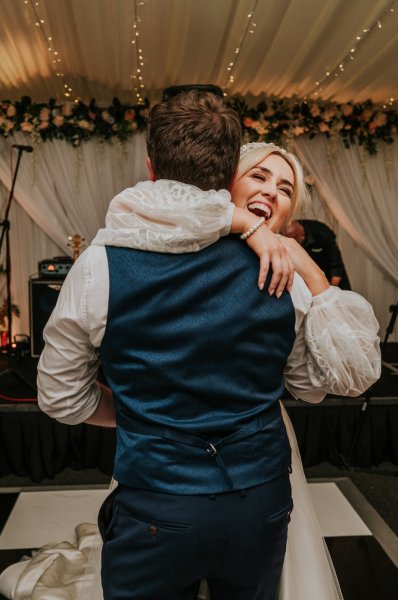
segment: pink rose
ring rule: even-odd
[[[93,124],[86,120],[82,119],[80,120],[78,120],[76,124],[81,128],[87,130],[92,130],[93,126]]]
[[[243,122],[244,126],[248,127],[252,127],[253,121],[253,119],[246,117],[243,120]]]
[[[24,121],[21,125],[21,130],[24,132],[29,133],[33,131],[33,124],[27,121]]]
[[[313,104],[310,109],[310,112],[313,117],[316,117],[320,115],[321,111],[318,105],[314,104]]]
[[[320,122],[318,126],[320,131],[322,132],[326,132],[330,131],[330,129],[329,125],[323,122]]]
[[[344,116],[348,117],[349,116],[353,113],[353,106],[349,104],[343,104],[341,107],[342,112]]]
[[[266,121],[262,122],[258,121],[254,121],[256,122],[253,122],[252,127],[259,135],[266,135],[268,132],[268,127],[269,123]]]
[[[96,115],[95,114],[94,112],[90,111],[89,112],[89,117],[91,120],[95,120]]]
[[[12,117],[15,116],[16,112],[16,107],[14,105],[10,104],[7,109],[7,115],[8,117]]]
[[[48,121],[48,120],[50,116],[50,112],[48,108],[43,108],[42,110],[41,108],[40,114],[39,116],[42,121]]]
[[[338,112],[334,109],[332,108],[328,108],[322,115],[322,119],[326,122],[329,122],[337,113]]]
[[[305,128],[300,126],[297,126],[292,129],[293,135],[298,136],[304,134],[305,130]]]
[[[102,111],[101,115],[103,120],[108,123],[111,124],[112,124],[116,121],[114,119],[109,112],[110,111]]]
[[[379,112],[378,112],[374,118],[373,121],[376,125],[378,127],[380,127],[386,125],[387,121],[387,116],[385,113]]]
[[[63,126],[65,118],[61,115],[56,115],[53,120],[53,124],[57,127]]]
[[[127,121],[134,121],[135,117],[135,111],[132,109],[130,109],[125,111],[124,118]]]
[[[3,134],[8,134],[9,131],[14,128],[14,124],[12,121],[8,120],[4,117],[1,117],[0,115],[0,129],[5,133]]]
[[[39,124],[38,129],[42,130],[48,128],[49,124],[49,122],[47,121],[43,121]]]

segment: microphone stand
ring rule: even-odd
[[[0,378],[5,376],[12,375],[26,385],[36,394],[38,390],[27,379],[14,369],[11,366],[12,332],[12,313],[11,290],[11,264],[10,241],[10,222],[8,218],[13,197],[16,180],[24,147],[18,147],[18,155],[14,174],[11,188],[3,221],[0,224],[1,228],[0,245],[0,257],[4,241],[5,239],[5,260],[6,282],[6,297],[7,319],[7,328],[8,342],[7,347],[8,367],[0,372]]]

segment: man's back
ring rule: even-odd
[[[257,259],[239,240],[229,237],[201,252],[181,255],[151,253],[119,248],[107,248],[110,277],[110,294],[107,326],[101,349],[103,368],[114,393],[119,430],[116,477],[119,481],[142,488],[181,493],[198,493],[227,491],[225,479],[206,453],[196,448],[182,448],[181,444],[162,440],[162,427],[170,428],[214,442],[257,420],[250,440],[237,441],[220,450],[236,488],[261,484],[289,466],[289,453],[281,426],[278,400],[283,390],[283,370],[294,339],[294,311],[290,296],[286,294],[278,300],[256,289]],[[156,461],[160,446],[163,452],[161,471]],[[127,452],[134,445],[134,456]]]

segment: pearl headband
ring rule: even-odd
[[[267,148],[273,151],[277,151],[283,155],[285,155],[287,151],[285,149],[278,146],[272,143],[260,142],[251,142],[241,146],[240,151],[240,156],[242,156],[254,149],[261,148]]]

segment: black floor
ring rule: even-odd
[[[328,538],[326,540],[345,600],[395,600],[398,595],[398,571],[394,564],[390,561],[377,541],[371,536],[351,536],[345,537]]]

